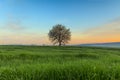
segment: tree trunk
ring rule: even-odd
[[[59,46],[61,46],[61,42],[59,42]]]

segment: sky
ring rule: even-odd
[[[69,44],[74,44],[93,43],[113,42],[120,42],[120,0],[0,0],[0,44],[38,44],[36,45],[43,44],[51,44],[48,37],[48,33],[51,28],[55,25],[57,24],[61,24],[65,26],[70,29],[72,34],[71,39],[71,41],[69,41]]]

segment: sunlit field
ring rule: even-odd
[[[0,46],[0,80],[120,80],[120,49],[108,48],[104,48],[86,47],[71,47],[69,46],[65,47],[61,47],[37,46]]]

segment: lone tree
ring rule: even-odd
[[[70,29],[68,29],[64,26],[60,24],[58,24],[54,26],[53,27],[49,32],[48,34],[49,38],[53,44],[59,44],[59,46],[64,45],[67,43],[68,43],[68,42],[71,38],[71,34]]]

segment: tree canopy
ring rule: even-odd
[[[70,29],[68,29],[64,26],[60,24],[58,24],[54,26],[53,27],[49,32],[48,34],[50,41],[54,44],[58,44],[59,46],[64,45],[67,43],[68,43],[68,42],[71,38],[71,34]]]

